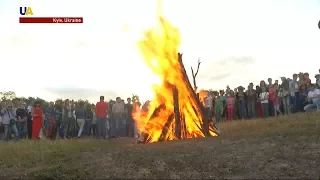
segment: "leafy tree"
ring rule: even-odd
[[[0,92],[1,99],[2,101],[13,100],[15,97],[16,99],[16,93],[13,91],[7,91],[5,92]]]
[[[132,94],[132,102],[135,103],[140,103],[140,99],[138,95],[134,94]]]

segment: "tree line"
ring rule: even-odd
[[[37,101],[38,102],[40,103],[41,107],[45,109],[45,108],[49,107],[49,101],[47,101],[41,98],[37,97],[18,97],[14,91],[2,91],[4,92],[0,92],[0,101],[3,102],[1,103],[11,101],[16,107],[20,102],[24,102],[27,105],[33,105],[33,103]],[[83,105],[96,105],[86,100],[81,99],[75,100],[70,99],[71,102],[75,104],[77,104],[81,102],[85,104]],[[62,99],[56,99],[56,100],[52,102],[55,102],[56,107],[62,107],[64,100]],[[134,94],[133,93],[132,98],[133,102],[140,102],[139,96]],[[109,100],[110,105],[111,104],[115,102],[114,100]]]

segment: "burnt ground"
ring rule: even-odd
[[[255,120],[224,123],[220,125],[223,134],[219,137],[173,141],[142,145],[134,144],[134,140],[126,138],[110,140],[95,140],[89,139],[58,141],[49,141],[33,142],[27,141],[15,143],[1,144],[0,155],[0,179],[14,179],[18,178],[29,179],[103,179],[107,178],[166,179],[211,179],[215,178],[234,179],[320,179],[320,121],[317,114],[311,115],[300,115],[267,120]]]

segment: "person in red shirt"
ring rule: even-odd
[[[304,73],[304,77],[308,86],[309,85],[311,84],[311,79],[309,77],[309,73]]]
[[[106,130],[106,123],[107,117],[108,105],[105,101],[104,103],[104,96],[100,96],[100,101],[96,103],[96,107],[97,125],[97,136],[102,138],[106,138],[107,133]]]

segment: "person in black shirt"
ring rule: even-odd
[[[28,139],[31,139],[32,137],[32,118],[31,114],[32,110],[32,106],[28,106],[27,111],[27,133]]]
[[[134,121],[132,115],[133,106],[131,102],[131,98],[127,98],[127,104],[125,104],[125,110],[127,114],[127,126],[126,135],[129,137],[134,137]]]
[[[17,123],[18,121],[17,125],[19,134],[19,138],[22,139],[26,137],[27,129],[27,113],[25,108],[25,104],[24,103],[20,103],[20,104],[17,110],[16,109]]]

